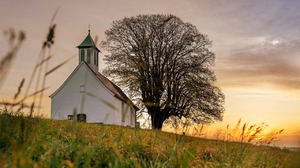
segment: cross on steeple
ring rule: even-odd
[[[90,35],[90,25],[89,23],[88,32]]]

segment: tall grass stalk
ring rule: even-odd
[[[7,106],[12,109],[16,113],[21,112],[30,116],[36,115],[39,116],[41,111],[44,94],[49,87],[46,86],[47,78],[49,75],[64,65],[69,61],[75,57],[73,56],[67,59],[49,70],[49,63],[53,57],[51,53],[51,47],[53,46],[54,42],[56,24],[54,24],[54,20],[56,15],[57,15],[58,9],[57,9],[52,18],[49,26],[49,30],[45,40],[42,44],[41,50],[33,70],[28,81],[27,85],[22,98],[22,91],[25,86],[27,79],[23,78],[20,83],[17,91],[14,95],[12,101],[7,100],[3,100],[0,104],[1,105]],[[0,74],[0,88],[5,79],[8,74],[12,63],[17,54],[17,52],[21,46],[25,38],[25,34],[22,30],[17,37],[16,35],[15,30],[11,29],[5,32],[9,39],[10,49],[7,55],[1,59]],[[35,86],[32,86],[34,82],[35,82]]]

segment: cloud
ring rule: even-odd
[[[254,86],[262,84],[269,84],[287,89],[295,89],[300,90],[300,41],[275,38],[256,38],[257,43],[252,37],[245,42],[249,44],[244,47],[234,49],[226,56],[225,56],[218,61],[217,73],[220,85],[222,86],[229,87],[241,87]]]

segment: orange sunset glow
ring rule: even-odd
[[[83,1],[79,0],[46,0],[42,1],[34,0],[22,1],[18,0],[0,1],[0,25],[1,33],[11,28],[17,31],[25,31],[26,39],[20,49],[5,80],[0,88],[0,101],[11,100],[17,90],[22,78],[29,78],[40,52],[42,44],[46,37],[49,24],[56,10],[58,11],[53,21],[57,25],[55,33],[54,44],[49,54],[53,56],[48,67],[52,67],[72,57],[69,62],[47,77],[47,85],[48,89],[44,95],[41,111],[45,117],[50,117],[50,100],[49,95],[55,91],[64,81],[78,64],[77,56],[78,52],[77,47],[87,34],[89,24],[93,38],[98,37],[97,45],[102,52],[100,56],[100,72],[106,67],[101,56],[108,53],[100,48],[100,42],[105,39],[104,32],[109,29],[113,21],[122,19],[126,16],[134,16],[140,14],[172,14],[196,26],[201,33],[206,34],[213,43],[211,49],[216,55],[214,68],[217,79],[217,85],[225,95],[225,110],[222,122],[218,122],[205,127],[205,131],[212,135],[218,130],[226,130],[227,124],[232,130],[240,119],[249,126],[255,124],[266,123],[266,131],[270,133],[285,130],[278,136],[280,140],[276,143],[283,147],[300,147],[300,21],[300,1],[268,0],[264,1],[258,0],[245,1],[235,0],[226,1],[218,0],[211,1],[199,0],[150,0],[145,1],[133,0],[114,0],[110,1],[98,0]],[[0,47],[1,59],[9,49],[8,40],[3,33],[0,36]]]

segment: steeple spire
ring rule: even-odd
[[[88,34],[90,34],[90,23],[88,29]]]

